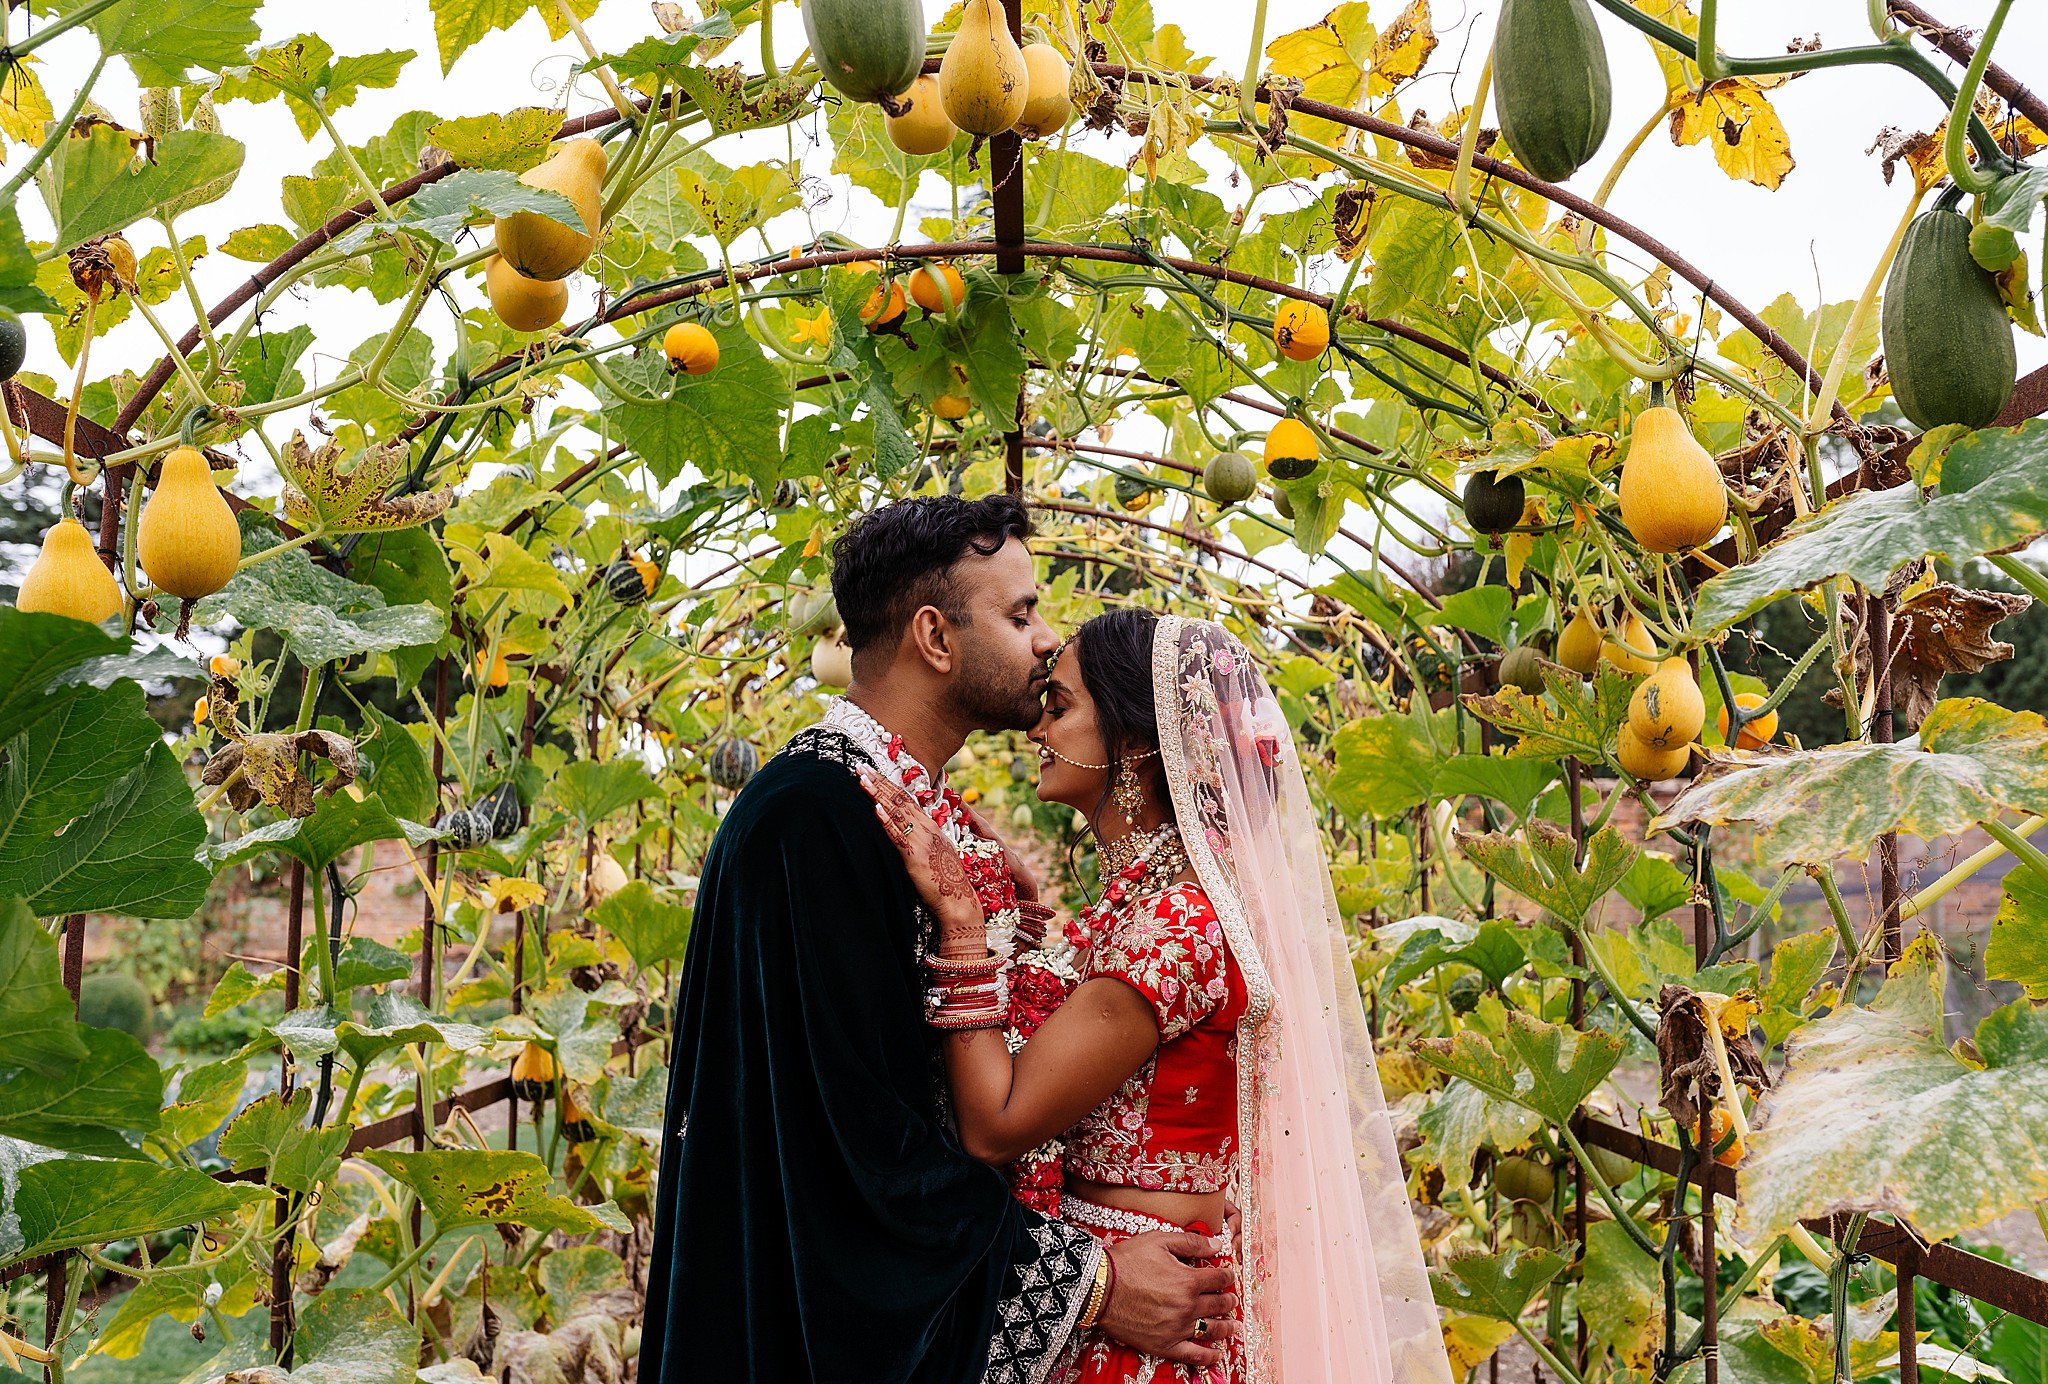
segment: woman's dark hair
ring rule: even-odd
[[[985,557],[997,553],[1010,538],[1025,539],[1032,532],[1028,515],[1020,499],[1003,493],[971,501],[948,495],[922,497],[896,502],[855,520],[835,543],[832,579],[833,592],[849,645],[857,653],[874,642],[899,640],[918,608],[933,605],[957,623],[965,623],[969,612],[958,603],[951,570],[970,550]]]
[[[1153,645],[1158,616],[1148,610],[1127,608],[1104,612],[1083,623],[1071,638],[1078,656],[1082,681],[1094,705],[1096,717],[1112,765],[1126,756],[1158,749],[1157,711],[1153,680]]]

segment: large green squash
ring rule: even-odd
[[[1993,276],[1976,263],[1969,252],[1970,220],[1959,212],[1938,207],[1919,216],[1908,229],[1886,280],[1881,317],[1881,336],[1894,397],[1905,416],[1922,430],[1949,423],[1981,428],[1999,416],[2015,385],[2017,365],[2011,324]]]
[[[1538,177],[1554,182],[1566,180],[1596,152],[1607,134],[1611,110],[1611,82],[1605,47],[1587,0],[1504,0],[1497,28],[1493,58],[1496,106],[1504,137],[1519,163]]]
[[[855,101],[874,102],[905,92],[917,76],[924,60],[927,32],[920,0],[804,0],[801,8],[805,30],[822,76],[841,94]]]

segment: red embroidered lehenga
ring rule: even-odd
[[[1218,624],[1164,617],[1154,635],[1154,683],[1161,747],[1179,832],[1197,881],[1126,901],[1113,886],[1104,899],[1115,906],[1069,958],[1026,944],[1011,960],[1012,996],[1045,991],[1051,976],[1118,978],[1143,994],[1159,1019],[1161,1043],[1143,1069],[1064,1137],[1063,1168],[1072,1179],[1157,1191],[1227,1192],[1241,1212],[1241,1238],[1221,1260],[1238,1271],[1239,1326],[1225,1371],[1201,1372],[1151,1359],[1091,1329],[1071,1340],[1050,1375],[1059,1384],[1450,1384],[1451,1376],[1325,858],[1289,727],[1244,647]],[[1187,1228],[1068,1194],[1058,1198],[1058,1215],[1111,1243],[1148,1230]],[[1017,1027],[1013,1052],[1043,1018],[1042,1010]],[[1045,1178],[1019,1195],[1046,1197]]]

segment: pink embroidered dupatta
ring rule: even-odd
[[[1251,1005],[1237,1032],[1241,1152],[1234,1193],[1243,1218],[1239,1253],[1249,1384],[1453,1384],[1330,875],[1291,733],[1273,696],[1242,645],[1218,624],[1165,617],[1154,635],[1154,681],[1163,759],[1188,852],[1246,979]]]

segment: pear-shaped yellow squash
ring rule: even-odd
[[[120,587],[95,551],[91,535],[76,519],[65,517],[46,532],[39,555],[22,579],[16,602],[18,610],[62,615],[96,624],[122,611],[123,603]]]
[[[1658,660],[1654,657],[1655,643],[1647,626],[1636,612],[1629,610],[1625,614],[1615,634],[1602,642],[1600,655],[1621,672],[1632,675],[1647,674],[1656,671]],[[1635,650],[1651,650],[1652,656],[1639,655]]]
[[[1004,7],[998,0],[966,0],[959,26],[946,51],[938,73],[945,111],[956,126],[975,135],[991,136],[1014,127],[1024,116],[1029,100],[1029,74],[1021,48],[1010,33]]]
[[[1619,487],[1621,516],[1627,529],[1647,551],[1673,553],[1700,546],[1713,538],[1727,518],[1727,495],[1718,466],[1675,409],[1655,405],[1638,416]]]
[[[520,175],[520,181],[530,187],[560,193],[574,204],[585,226],[581,232],[535,212],[519,212],[497,219],[495,233],[498,252],[515,270],[529,278],[548,281],[563,279],[581,267],[593,252],[601,222],[601,186],[608,162],[602,144],[586,137],[566,141],[544,162]]]
[[[518,272],[498,254],[487,258],[485,277],[490,302],[494,311],[505,325],[518,332],[538,332],[559,323],[565,314],[568,301],[568,288],[565,282],[532,279]]]
[[[1706,723],[1704,699],[1685,658],[1668,658],[1633,692],[1628,713],[1628,724],[1640,740],[1659,749],[1680,747],[1696,739]]]
[[[1656,782],[1674,777],[1684,770],[1690,758],[1691,742],[1686,742],[1667,748],[1650,744],[1640,737],[1626,720],[1618,730],[1617,762],[1634,778],[1642,782]]]
[[[891,141],[900,152],[915,156],[928,156],[943,152],[950,147],[958,131],[943,106],[939,81],[936,75],[920,75],[897,100],[905,109],[901,115],[885,115],[885,128]]]
[[[1316,304],[1294,299],[1285,299],[1276,310],[1272,334],[1277,350],[1290,360],[1305,361],[1314,359],[1327,349],[1330,341],[1330,326],[1326,310]]]
[[[158,590],[186,599],[199,599],[222,589],[234,574],[241,555],[241,537],[233,512],[215,483],[203,453],[191,446],[175,447],[163,462],[155,488],[143,506],[137,529],[139,561]]]
[[[1072,102],[1069,92],[1071,68],[1064,56],[1048,44],[1032,42],[1021,49],[1027,75],[1027,99],[1025,108],[1015,127],[1019,134],[1028,138],[1044,139],[1056,134],[1065,126],[1072,113]]]
[[[1601,650],[1602,635],[1588,608],[1581,606],[1560,632],[1557,644],[1557,662],[1583,677],[1590,676],[1597,668]]]

